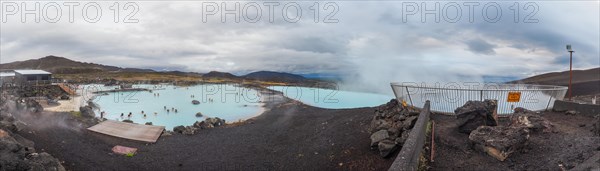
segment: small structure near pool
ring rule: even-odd
[[[50,84],[52,79],[52,73],[42,70],[27,70],[24,69],[20,70],[4,70],[0,72],[0,85],[4,86],[5,84],[21,86],[32,85],[46,84]]]
[[[155,143],[158,139],[165,128],[164,126],[143,125],[139,124],[129,123],[110,120],[107,120],[88,128],[88,130],[99,133],[126,139],[141,141],[146,142]]]
[[[14,80],[17,85],[29,85],[46,84],[50,84],[52,79],[52,73],[42,70],[14,70],[15,75]]]

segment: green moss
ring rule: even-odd
[[[430,120],[427,124],[426,129],[426,133],[427,135],[431,134],[432,124],[432,123]]]
[[[72,113],[70,114],[76,117],[81,117],[81,112],[77,111],[73,111],[69,113]]]
[[[422,153],[419,158],[419,164],[417,170],[418,171],[424,171],[428,170],[428,161]]]
[[[425,145],[423,149],[419,158],[419,162],[417,170],[420,171],[424,171],[428,170],[429,161],[426,157],[424,153],[425,152],[427,152],[427,150],[425,150],[430,143],[427,141],[429,141],[431,137],[432,125],[432,121],[430,121],[427,123],[426,130],[426,140]]]

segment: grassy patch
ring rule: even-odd
[[[56,74],[52,77],[63,79],[75,81],[94,81],[106,79],[112,79],[129,82],[144,81],[160,80],[161,81],[200,81],[202,80],[200,76],[186,75],[178,75],[166,73],[155,73],[121,72],[114,73],[112,72],[100,72],[98,73],[71,74]]]
[[[431,134],[432,124],[431,120],[430,122],[429,120],[426,127],[426,133],[427,135]]]
[[[418,171],[424,171],[428,170],[428,161],[425,156],[426,155],[421,154],[419,158],[419,164],[417,170]]]
[[[124,156],[128,157],[132,157],[136,154],[134,153],[129,153]]]
[[[419,158],[419,162],[417,170],[420,171],[424,171],[429,170],[429,159],[431,150],[430,148],[431,144],[430,139],[431,141],[431,132],[433,127],[432,126],[432,121],[428,121],[426,127],[426,136],[424,146],[421,152],[421,154]]]
[[[77,111],[72,111],[69,113],[73,116],[77,117],[81,117],[81,112]]]

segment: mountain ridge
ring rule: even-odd
[[[574,96],[585,95],[591,95],[600,94],[600,67],[596,68],[581,70],[573,70],[572,85],[573,92],[572,92]],[[519,80],[508,82],[511,83],[537,84],[545,85],[569,86],[569,71],[568,71],[553,72],[537,75]]]
[[[96,72],[156,72],[150,69],[126,68],[119,67],[100,64],[84,62],[76,61],[67,58],[50,55],[50,56],[43,57],[38,59],[33,59],[22,61],[17,61],[9,63],[0,64],[0,68],[4,70],[15,69],[37,69],[49,71],[49,72],[59,74],[89,73]]]
[[[308,79],[303,76],[289,73],[282,72],[268,71],[255,71],[257,72],[252,72],[247,74],[241,77],[248,79],[252,79],[266,81],[274,81],[293,82],[295,83],[305,81]]]
[[[3,70],[28,69],[36,69],[45,70],[55,74],[76,74],[99,73],[105,72],[112,73],[141,73],[164,74],[186,76],[200,76],[204,78],[215,78],[237,80],[253,80],[273,82],[281,82],[300,83],[304,81],[307,82],[316,82],[315,80],[309,79],[299,75],[285,72],[265,71],[258,71],[239,76],[228,72],[212,71],[205,73],[178,71],[157,71],[150,69],[128,68],[85,62],[76,61],[63,57],[50,55],[37,59],[33,59],[22,61],[17,61],[8,63],[0,64],[0,69]]]
[[[512,82],[534,83],[538,84],[561,85],[567,85],[569,80],[569,70],[566,71],[550,72],[529,77],[519,80]],[[596,68],[581,70],[573,70],[573,79],[572,83],[586,82],[600,80],[600,67]]]

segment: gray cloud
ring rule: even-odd
[[[494,55],[495,53],[494,48],[498,46],[496,46],[485,41],[486,40],[478,39],[474,39],[466,42],[467,45],[469,50],[475,53],[478,53],[488,55]]]
[[[100,23],[87,23],[80,19],[73,23],[20,23],[14,18],[0,25],[0,58],[1,63],[37,58],[52,54],[77,60],[118,66],[201,72],[216,70],[243,74],[251,71],[268,70],[298,73],[325,73],[343,76],[349,87],[389,92],[389,82],[398,81],[481,81],[482,75],[495,75],[521,78],[537,73],[564,69],[565,44],[573,44],[576,51],[575,68],[598,67],[600,55],[598,2],[537,2],[540,10],[535,16],[540,22],[536,23],[513,22],[512,12],[507,8],[514,2],[499,2],[504,9],[502,19],[495,23],[486,22],[478,12],[474,23],[468,22],[466,7],[459,22],[451,23],[442,18],[439,23],[430,18],[422,24],[419,13],[410,17],[408,22],[402,22],[401,2],[336,2],[340,10],[334,16],[340,23],[322,23],[323,18],[331,11],[320,11],[319,22],[314,22],[314,12],[309,9],[315,2],[298,2],[303,9],[302,19],[296,23],[288,23],[282,17],[281,7],[287,2],[280,2],[279,9],[275,11],[275,22],[268,21],[266,8],[263,8],[262,20],[256,23],[240,22],[221,23],[219,15],[211,16],[208,23],[202,22],[201,2],[139,2],[140,11],[136,16],[141,22],[132,24],[114,23],[109,13]],[[101,2],[106,8],[112,4]],[[448,2],[440,2],[442,6]]]

